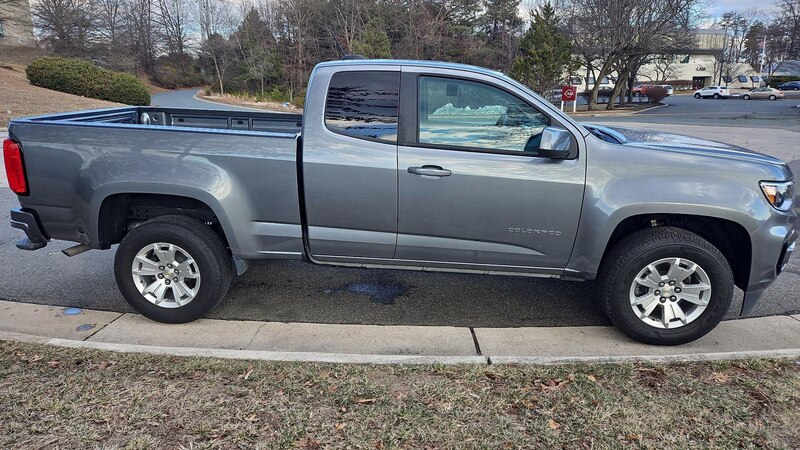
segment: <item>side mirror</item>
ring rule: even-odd
[[[540,143],[538,152],[539,156],[554,159],[566,159],[570,154],[570,150],[572,139],[572,134],[565,129],[549,126],[542,130]]]

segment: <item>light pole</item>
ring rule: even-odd
[[[721,87],[722,81],[723,73],[726,56],[727,41],[728,35],[728,27],[732,23],[726,19],[719,23],[724,26],[724,36],[722,52],[720,56],[720,61],[719,59],[720,67],[718,83]]]

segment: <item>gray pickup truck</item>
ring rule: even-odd
[[[127,107],[12,120],[3,150],[10,184],[22,207],[11,211],[11,224],[28,235],[16,244],[26,250],[42,249],[51,238],[79,243],[64,252],[71,256],[89,249],[108,249],[118,243],[114,270],[119,289],[134,308],[155,321],[178,323],[201,318],[224,298],[235,274],[245,271],[247,260],[263,258],[302,259],[319,264],[533,276],[596,281],[597,297],[611,320],[628,335],[647,344],[678,344],[697,339],[715,327],[729,308],[736,285],[746,293],[741,313],[747,313],[788,262],[797,238],[791,170],[780,160],[731,146],[686,137],[578,124],[524,86],[500,73],[476,67],[432,62],[361,60],[322,63],[312,72],[303,115],[139,107]]]

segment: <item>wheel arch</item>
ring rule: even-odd
[[[132,226],[158,216],[169,215],[185,215],[210,224],[234,254],[238,248],[236,235],[221,203],[210,193],[197,189],[164,184],[157,189],[143,189],[137,186],[122,185],[113,189],[107,188],[95,196],[91,210],[92,223],[94,227],[92,247],[106,249],[120,241]]]
[[[661,226],[667,226],[684,229],[698,235],[712,244],[724,255],[732,270],[736,286],[744,290],[748,285],[752,260],[752,245],[749,233],[744,226],[732,220],[719,217],[703,215],[672,213],[649,213],[635,215],[627,217],[618,223],[607,240],[600,263],[602,265],[611,249],[623,238],[638,230]]]

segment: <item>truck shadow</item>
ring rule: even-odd
[[[600,305],[593,282],[579,283],[537,278],[392,270],[342,268],[317,266],[298,262],[263,261],[253,263],[247,273],[235,280],[226,300],[210,315],[215,318],[299,322],[391,325],[419,325],[493,327],[609,325]]]

